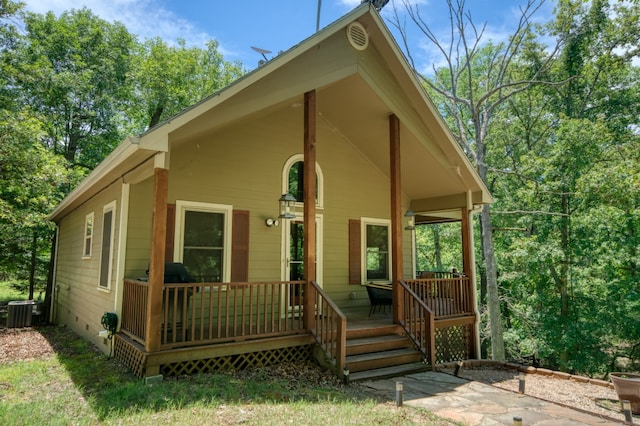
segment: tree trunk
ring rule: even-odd
[[[31,252],[29,279],[29,300],[34,300],[34,295],[35,277],[37,262],[37,233],[36,229],[33,229]]]
[[[52,307],[51,307],[53,292],[53,287],[55,267],[56,254],[57,238],[57,232],[55,232],[52,238],[51,242],[51,246],[49,266],[44,301],[42,318],[44,318],[44,321],[48,323]]]
[[[559,287],[560,297],[560,318],[563,334],[566,333],[566,328],[569,323],[570,319],[569,270],[570,260],[570,241],[569,237],[570,233],[569,198],[565,187],[562,197],[562,212],[567,216],[563,216],[561,220],[561,245],[563,253],[563,259],[560,271]],[[567,365],[569,358],[569,352],[566,346],[560,355],[561,364],[560,367],[562,371],[567,371]]]
[[[487,292],[487,304],[489,315],[489,319],[491,338],[491,353],[492,359],[500,361],[505,361],[505,355],[502,324],[500,310],[500,302],[497,281],[497,271],[493,240],[493,230],[490,213],[490,205],[485,205],[482,210],[480,216],[482,227],[482,242],[486,268]]]
[[[435,263],[436,267],[436,271],[443,271],[442,267],[441,250],[439,226],[434,224],[431,228],[432,230],[434,241]]]

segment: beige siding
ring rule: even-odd
[[[278,217],[278,199],[282,193],[282,176],[284,164],[291,156],[302,152],[303,114],[299,103],[293,100],[290,104],[243,123],[185,143],[172,153],[169,181],[169,203],[181,200],[232,205],[234,209],[248,210],[250,214],[250,251],[249,281],[281,280],[281,251],[283,223],[278,227],[265,227],[264,220],[268,217]],[[323,286],[341,307],[365,306],[369,304],[365,290],[360,286],[348,284],[348,221],[365,217],[390,219],[390,182],[383,172],[377,169],[351,144],[325,123],[318,122],[317,158],[324,177],[324,206],[317,211],[323,215]],[[405,274],[411,276],[411,252],[410,233],[405,231]],[[350,299],[351,292],[356,292],[355,300]]]
[[[131,186],[130,191],[129,213],[128,217],[127,248],[124,277],[129,278],[135,278],[146,277],[146,272],[149,266],[149,261],[151,242],[151,232],[153,199],[154,189],[153,178],[149,178],[140,183]]]
[[[95,343],[106,352],[110,349],[98,334],[103,328],[100,322],[103,313],[114,311],[114,295],[116,275],[116,260],[118,256],[118,232],[120,220],[121,184],[115,183],[75,210],[60,221],[58,242],[55,297],[55,321],[66,324],[77,332]],[[113,259],[111,263],[111,277],[110,288],[106,290],[99,288],[99,276],[101,253],[103,218],[103,207],[115,200],[114,221]],[[94,213],[94,229],[92,243],[92,257],[83,259],[83,250],[85,227],[85,216],[92,212]]]

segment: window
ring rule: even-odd
[[[298,203],[303,203],[304,199],[304,163],[302,154],[296,154],[288,159],[283,170],[283,193],[289,193],[295,198]],[[323,176],[320,168],[318,164],[316,164],[316,205],[322,208],[323,192]]]
[[[231,277],[231,227],[232,207],[229,206],[203,203],[176,201],[177,243],[174,258],[178,261],[183,263],[191,276],[198,282],[229,282]]]
[[[390,220],[366,219],[362,218],[362,245],[364,248],[363,253],[363,269],[362,273],[365,278],[365,282],[374,282],[379,281],[390,282]]]
[[[106,205],[103,210],[103,225],[102,232],[101,255],[100,265],[99,288],[106,289],[110,288],[113,256],[113,242],[115,231],[114,223],[116,202],[115,201]]]
[[[83,253],[82,258],[90,258],[92,254],[92,242],[93,232],[94,214],[92,211],[90,214],[86,215],[85,222],[84,242],[83,249]]]

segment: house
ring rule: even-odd
[[[240,367],[315,358],[342,375],[384,366],[383,362],[360,356],[377,346],[395,365],[423,360],[428,367],[443,361],[477,357],[479,352],[471,216],[477,208],[493,199],[441,118],[375,9],[366,3],[323,30],[266,63],[233,84],[138,137],[127,138],[49,216],[57,224],[52,319],[68,326],[125,362],[138,376],[148,378],[228,367]],[[463,273],[416,276],[414,232],[405,219],[421,223],[456,220],[462,223]],[[367,315],[370,304],[365,285],[384,286],[392,293],[392,313]],[[116,334],[106,339],[101,321],[105,313],[113,313],[104,324]]]

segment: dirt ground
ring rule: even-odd
[[[534,374],[526,374],[525,379],[525,393],[538,398],[613,419],[624,420],[624,416],[620,409],[620,405],[615,390],[607,387],[565,379]],[[59,327],[52,333],[53,326],[29,328],[10,328],[0,327],[0,364],[20,360],[29,360],[50,357],[61,351],[70,350],[63,344],[66,334],[73,335],[72,331]],[[519,373],[513,370],[484,366],[486,367],[463,368],[458,372],[459,377],[482,382],[511,391],[517,392],[519,387]],[[318,372],[313,375],[309,373],[302,375],[317,380],[326,379],[326,372]],[[282,368],[275,368],[273,374],[283,374]],[[442,369],[443,372],[453,374],[453,369]],[[300,373],[295,376],[301,378]]]

